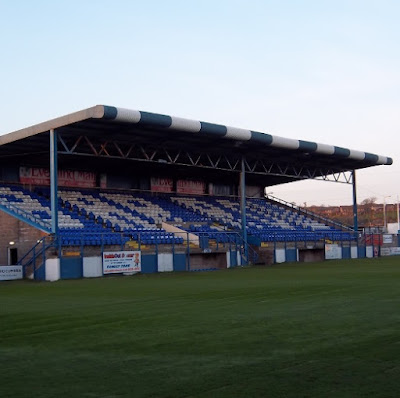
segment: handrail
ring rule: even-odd
[[[258,259],[258,253],[252,248],[250,244],[247,244],[247,250],[248,256],[247,261],[253,264],[256,264]],[[251,256],[250,254],[251,252]]]
[[[239,238],[240,246],[240,252],[243,259],[248,262],[254,264],[256,263],[258,258],[258,254],[251,246],[248,242],[246,243],[247,247],[246,246],[247,252],[247,258],[245,258],[245,254],[246,252],[244,248],[245,243],[242,236],[239,232],[235,231],[223,231],[215,233],[218,234],[230,236],[234,236]]]
[[[293,203],[285,201],[286,200],[281,199],[269,194],[266,194],[265,197],[266,199],[270,199],[274,201],[275,202],[279,203],[298,211],[306,215],[308,215],[326,223],[331,224],[338,227],[342,229],[345,229],[349,231],[354,231],[354,228],[327,218],[316,213],[312,212]]]
[[[0,209],[4,210],[4,211],[13,213],[13,214],[22,218],[28,220],[33,223],[39,225],[47,230],[51,230],[51,225],[49,222],[45,222],[45,221],[38,217],[36,217],[31,213],[25,211],[9,203],[3,203],[5,202],[1,203],[0,204]]]
[[[312,231],[298,231],[281,229],[280,231],[276,231],[264,232],[267,237],[264,236],[260,241],[269,242],[303,242],[314,241],[314,242],[326,240],[337,241],[352,241],[357,238],[357,234],[352,231],[335,231],[323,229]]]
[[[45,244],[43,245],[43,242],[46,242],[46,237],[45,237],[41,239],[18,261],[18,265],[22,265],[25,266],[29,264],[29,261],[33,258],[29,258],[28,262],[25,264],[23,264],[23,261],[33,252],[37,256],[41,254],[53,245],[54,242],[51,242],[51,243],[47,245]],[[40,248],[38,253],[35,253],[36,249],[39,245],[42,245],[43,247],[41,249]]]

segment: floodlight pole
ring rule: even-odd
[[[50,129],[50,179],[51,213],[51,231],[55,236],[56,239],[58,236],[58,181],[58,170],[57,147],[57,133],[54,129]]]
[[[354,230],[356,234],[358,231],[358,213],[357,200],[356,181],[356,172],[354,169],[352,172],[352,181],[353,201],[353,220]]]
[[[384,195],[383,204],[383,233],[387,232],[387,226],[386,209],[386,198]]]
[[[240,190],[241,212],[241,218],[242,236],[244,247],[244,255],[247,263],[248,261],[248,249],[247,245],[246,216],[246,193],[245,170],[245,158],[243,155],[241,161],[240,185]]]

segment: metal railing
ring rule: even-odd
[[[317,220],[322,221],[326,224],[338,227],[338,228],[350,231],[354,231],[353,227],[338,222],[327,218],[316,213],[312,212],[305,208],[284,200],[276,197],[268,193],[265,198],[283,205],[303,214],[313,218]]]
[[[260,242],[316,242],[328,240],[331,241],[352,241],[357,240],[358,234],[353,232],[335,231],[322,229],[314,231],[304,231],[284,230],[279,231],[264,232],[262,235],[256,236],[249,235],[250,241],[255,243]]]
[[[145,256],[153,262],[155,266],[151,272],[161,272],[159,266],[160,254],[172,254],[173,269],[175,270],[175,259],[180,260],[179,271],[200,271],[225,268],[225,264],[231,267],[258,264],[258,259],[264,259],[271,253],[272,263],[276,262],[275,256],[278,250],[303,250],[314,249],[323,250],[327,247],[336,247],[342,250],[343,258],[400,255],[400,235],[378,234],[356,234],[344,233],[343,240],[338,240],[338,233],[334,235],[326,234],[319,239],[310,235],[310,239],[296,239],[282,236],[282,240],[277,236],[266,245],[250,241],[246,251],[240,234],[233,232],[220,233],[219,239],[210,238],[207,233],[199,233],[198,237],[193,237],[190,233],[186,233],[185,238],[178,243],[166,244],[156,241],[152,244],[144,244],[141,240],[139,235],[135,241],[130,234],[118,233],[113,234],[118,238],[111,244],[107,244],[107,239],[103,235],[103,243],[95,245],[87,244],[86,238],[92,234],[82,233],[81,238],[76,240],[73,245],[64,244],[62,239],[54,240],[52,236],[44,237],[39,241],[19,260],[18,265],[22,265],[24,278],[31,276],[35,279],[45,279],[45,267],[46,259],[56,257],[60,258],[60,264],[62,268],[62,260],[67,257],[81,257],[102,256],[104,252],[133,251],[139,250]],[[258,246],[257,251],[253,249],[252,244]],[[267,248],[267,252],[260,251],[263,247]],[[272,264],[269,262],[260,262],[264,264]],[[162,236],[162,232],[154,233]],[[204,257],[199,261],[199,255]]]
[[[7,213],[19,219],[43,230],[50,233],[51,227],[50,221],[49,223],[39,217],[34,216],[33,214],[26,211],[7,202],[2,202],[0,205],[0,209]]]
[[[38,270],[44,265],[47,258],[49,257],[47,253],[49,249],[54,249],[54,255],[60,258],[64,255],[71,255],[83,257],[95,254],[100,256],[105,251],[139,250],[146,254],[153,254],[157,255],[161,253],[185,254],[187,259],[187,270],[192,270],[190,263],[190,256],[199,253],[205,254],[212,253],[216,254],[239,253],[241,260],[240,265],[256,264],[258,256],[257,252],[248,244],[246,249],[241,235],[236,232],[218,232],[210,234],[206,232],[199,232],[195,235],[188,232],[181,232],[173,234],[173,239],[169,233],[170,239],[162,239],[167,235],[163,232],[156,231],[152,234],[154,242],[149,243],[149,239],[144,239],[143,236],[148,236],[148,232],[138,232],[134,234],[122,233],[113,233],[111,239],[109,233],[97,234],[82,232],[73,239],[60,235],[57,240],[52,236],[44,237],[40,240],[18,261],[18,265],[23,265],[24,276],[31,275],[35,276]]]
[[[26,278],[28,268],[32,266],[33,279],[36,279],[36,274],[37,270],[44,266],[46,259],[46,253],[48,249],[52,248],[56,245],[52,236],[48,236],[41,239],[19,260],[17,264],[23,266],[23,274]],[[38,263],[39,259],[41,261]]]

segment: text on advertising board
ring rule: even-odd
[[[116,252],[103,252],[103,274],[124,273],[141,272],[141,251],[120,251]]]
[[[169,178],[162,178],[152,177],[150,181],[151,181],[151,191],[154,192],[173,192],[173,180]]]
[[[177,193],[198,194],[204,194],[206,186],[204,182],[202,181],[182,180],[178,180],[177,183]]]
[[[88,188],[92,188],[96,187],[96,180],[97,176],[96,173],[84,171],[70,170],[58,170],[58,185],[63,186]],[[50,173],[49,169],[45,168],[25,167],[20,167],[19,174],[20,172],[20,182],[27,184],[50,185]]]
[[[11,280],[22,279],[23,275],[22,266],[18,266],[14,265],[15,266],[0,266],[0,280]]]

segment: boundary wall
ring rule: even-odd
[[[102,256],[94,256],[82,257],[74,256],[76,257],[47,258],[42,268],[43,272],[36,272],[36,280],[55,281],[61,279],[69,279],[101,277],[105,276],[103,270],[103,260]],[[186,253],[180,253],[174,254],[170,253],[144,254],[141,257],[141,268],[140,272],[144,274],[148,273],[169,272],[200,271],[208,271],[235,267],[242,265],[240,252],[234,251],[221,253],[218,267],[201,268],[195,267],[192,270],[187,268]],[[112,274],[112,276],[122,275],[131,275],[138,272],[121,273],[119,274]]]
[[[121,246],[95,248],[82,246],[77,248],[48,245],[43,238],[33,250],[33,254],[27,264],[23,265],[23,272],[22,277],[39,280],[55,281],[61,279],[87,278],[109,276],[103,273],[103,253],[111,251],[115,253],[122,253],[128,251],[135,251],[140,253],[141,259],[140,273],[203,271],[217,270],[248,265],[243,256],[243,246],[236,242],[218,246],[208,245],[202,248],[183,245],[177,245],[133,246],[131,241]],[[341,259],[371,258],[385,256],[400,255],[400,235],[383,234],[385,235],[360,235],[356,240],[349,242],[309,242],[301,244],[297,242],[275,242],[270,246],[258,248],[258,258],[252,264],[265,266],[290,262],[306,262]],[[121,274],[131,275],[137,272],[122,272],[118,274],[110,274],[114,276]]]

